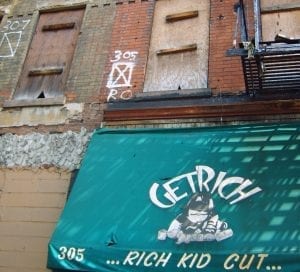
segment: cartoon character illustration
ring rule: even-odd
[[[220,220],[218,215],[214,209],[214,204],[210,194],[205,192],[195,193],[191,198],[185,207],[182,213],[177,216],[170,224],[168,230],[160,230],[158,236],[158,240],[165,240],[167,237],[173,239],[177,239],[177,244],[184,243],[188,243],[194,241],[200,242],[203,241],[213,241],[215,240],[220,241],[228,238],[232,236],[233,232],[228,226],[226,222]]]

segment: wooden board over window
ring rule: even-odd
[[[14,95],[14,100],[27,100],[59,97],[63,95],[64,85],[66,81],[72,60],[84,12],[83,8],[76,10],[72,10],[47,13],[41,13],[36,31],[32,41],[31,46],[26,58],[24,66],[17,89]]]
[[[299,5],[300,3],[300,1],[298,0],[260,0],[261,4],[261,8],[262,10],[273,7],[287,6],[288,5],[292,6]]]
[[[262,35],[263,41],[274,41],[276,35],[282,35],[292,39],[300,39],[300,0],[261,0]]]
[[[209,17],[209,0],[170,0],[168,1],[157,1],[156,4],[148,63],[147,68],[144,92],[155,91],[159,91],[207,88],[208,58]]]
[[[274,41],[275,37],[279,34],[287,37],[293,39],[300,39],[300,9],[298,10],[283,12],[272,13],[262,14],[262,31],[263,41]]]

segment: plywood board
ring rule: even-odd
[[[77,40],[84,12],[84,9],[68,10],[50,13],[41,13],[36,31],[32,41],[30,49],[27,55],[21,77],[14,95],[14,100],[24,100],[42,98],[54,98],[63,95],[64,84],[66,82]],[[53,73],[46,67],[59,67],[61,72]]]
[[[300,10],[296,10],[292,11],[262,14],[262,33],[264,41],[274,41],[274,39],[277,34],[281,34],[288,37],[293,38],[300,39]]]
[[[300,6],[300,0],[261,0],[261,7],[262,9],[269,8],[276,6],[287,5],[295,5],[299,4]]]
[[[155,12],[153,26],[147,70],[144,91],[160,91],[184,89],[207,88],[208,56],[209,18],[209,1],[187,0],[166,0],[156,2]],[[192,11],[198,11],[198,16],[173,22],[166,22],[167,15],[178,14]],[[181,48],[193,44],[197,44],[197,50],[163,55],[156,54],[161,50],[165,50],[173,48]]]

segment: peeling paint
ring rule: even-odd
[[[82,117],[82,113],[85,105],[78,103],[71,103],[66,105],[63,107],[59,106],[43,107],[25,107],[18,110],[12,110],[14,109],[6,110],[0,110],[0,127],[17,127],[26,125],[30,126],[45,125],[55,125],[68,123],[68,120],[80,120]]]
[[[6,167],[10,168],[19,167],[28,167],[35,168],[45,166],[53,166],[59,168],[70,170],[78,169],[82,158],[91,135],[86,129],[82,128],[80,132],[76,133],[71,131],[59,134],[46,134],[34,133],[20,136],[11,134],[5,134],[0,137],[0,167]]]

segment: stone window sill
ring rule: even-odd
[[[51,106],[64,105],[65,103],[65,97],[63,96],[59,96],[61,97],[49,98],[32,99],[8,100],[4,101],[3,108],[8,108],[23,107],[27,107],[46,106]]]

